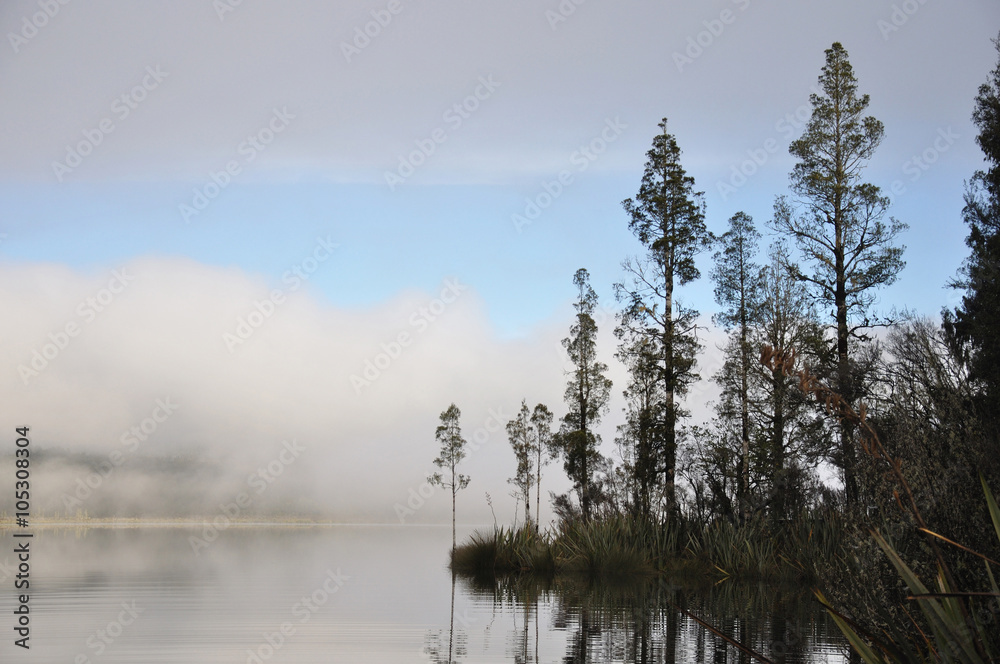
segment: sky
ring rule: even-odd
[[[864,174],[893,197],[891,215],[905,222],[906,270],[880,294],[879,311],[904,309],[933,318],[958,299],[947,287],[966,255],[961,214],[964,183],[983,164],[970,117],[975,92],[995,64],[1000,8],[993,0],[691,1],[509,0],[501,2],[182,0],[170,4],[10,0],[0,7],[0,306],[0,426],[30,426],[45,478],[40,503],[51,512],[212,515],[245,495],[243,510],[310,514],[343,521],[427,523],[447,520],[450,500],[423,484],[437,450],[433,435],[439,413],[455,401],[472,448],[464,465],[473,482],[460,500],[459,521],[486,524],[494,517],[509,522],[515,507],[507,482],[515,467],[503,428],[523,400],[546,403],[560,418],[566,365],[559,344],[572,322],[573,272],[585,266],[600,300],[601,351],[616,384],[601,449],[612,457],[626,376],[613,357],[614,295],[623,260],[640,252],[620,203],[637,192],[647,151],[662,117],[683,151],[682,164],[705,194],[707,226],[720,234],[732,214],[745,210],[765,231],[776,195],[788,194],[789,142],[800,136],[827,47],[837,40],[846,48],[870,113],[885,124],[885,139]],[[708,253],[699,258],[703,279],[681,289],[681,299],[704,317],[702,376],[708,379],[720,363]],[[714,388],[706,380],[687,397],[695,420],[709,417]],[[566,490],[561,468],[548,466],[542,490]]]

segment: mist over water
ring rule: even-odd
[[[36,459],[34,505],[47,515],[134,516],[208,516],[244,491],[254,500],[247,513],[286,514],[337,521],[398,523],[396,510],[434,469],[436,416],[458,395],[477,395],[461,400],[463,432],[478,449],[466,460],[473,483],[460,505],[459,520],[488,524],[492,519],[483,494],[490,490],[502,519],[513,512],[513,501],[504,489],[511,465],[504,427],[523,397],[556,405],[562,397],[561,322],[543,326],[531,340],[500,340],[490,331],[482,300],[471,285],[427,323],[443,286],[405,292],[371,309],[333,308],[305,289],[291,294],[245,343],[228,352],[223,336],[271,284],[260,278],[178,259],[156,259],[133,261],[123,268],[135,281],[59,351],[48,336],[60,330],[77,305],[100,287],[104,276],[45,266],[0,269],[0,301],[13,317],[33,321],[6,332],[0,363],[9,370],[0,395],[8,406],[0,421],[8,429],[30,425]],[[449,522],[450,502],[442,494],[426,501],[406,523]],[[351,376],[364,376],[368,362],[382,366],[369,385],[352,384]],[[404,349],[389,346],[402,329],[413,337]],[[562,473],[551,473],[547,489],[565,491]],[[49,347],[50,360],[32,365],[32,351]],[[10,456],[0,456],[0,471],[9,477]],[[18,367],[42,367],[22,380]],[[9,495],[1,494],[0,511],[9,510]],[[415,315],[426,327],[410,325]],[[613,441],[613,422],[606,438]]]
[[[34,569],[45,571],[33,585],[32,657],[44,661],[138,662],[252,662],[261,661],[398,663],[403,662],[679,662],[734,661],[739,653],[666,604],[666,600],[684,607],[761,651],[786,662],[840,661],[844,645],[835,628],[802,590],[728,586],[699,588],[640,581],[615,586],[568,578],[552,583],[530,583],[523,579],[497,585],[453,577],[445,565],[451,529],[439,527],[358,526],[232,528],[220,532],[206,547],[192,547],[197,528],[87,528],[38,531],[32,544]],[[19,661],[10,641],[0,642],[2,661]],[[0,571],[11,562],[0,557]]]

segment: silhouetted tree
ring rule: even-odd
[[[649,520],[653,515],[664,486],[658,452],[663,442],[657,438],[664,423],[663,410],[665,406],[664,387],[658,364],[661,357],[654,340],[635,335],[629,342],[622,342],[616,355],[629,370],[629,383],[623,393],[626,399],[625,414],[625,423],[619,425],[616,441],[622,457],[623,496],[628,502],[627,509],[638,518]]]
[[[536,482],[536,528],[540,527],[540,490],[542,475],[542,468],[558,455],[558,450],[555,446],[551,429],[554,416],[544,404],[537,404],[532,412],[530,420],[530,436],[532,449],[535,456]]]
[[[719,239],[721,247],[714,255],[714,265],[711,275],[716,284],[714,292],[716,301],[722,308],[713,318],[715,323],[731,334],[730,343],[727,347],[726,367],[715,378],[723,387],[725,397],[722,403],[732,403],[738,409],[740,446],[739,478],[737,502],[741,519],[746,520],[749,503],[750,479],[750,449],[751,437],[749,377],[758,352],[751,347],[751,329],[757,322],[762,304],[762,276],[760,266],[755,263],[760,235],[754,226],[751,217],[743,212],[739,212],[729,219],[729,228]]]
[[[435,436],[440,445],[439,455],[433,462],[436,466],[447,471],[447,477],[437,472],[428,477],[427,481],[433,485],[438,485],[451,491],[453,514],[453,552],[456,546],[456,496],[458,491],[467,487],[470,481],[469,477],[457,472],[457,467],[466,454],[464,449],[466,442],[462,435],[459,421],[461,414],[457,406],[453,402],[440,416],[441,424],[437,427]]]
[[[893,283],[904,266],[903,248],[893,244],[906,225],[893,218],[884,221],[890,202],[875,185],[861,181],[862,170],[883,139],[884,128],[880,121],[864,113],[869,104],[869,95],[857,95],[857,82],[846,51],[839,42],[826,51],[826,61],[819,79],[821,94],[811,94],[812,115],[802,136],[791,143],[789,151],[798,161],[790,176],[792,190],[804,208],[798,211],[785,198],[778,198],[774,223],[777,229],[791,237],[814,269],[808,274],[795,263],[788,265],[794,275],[810,284],[817,299],[832,306],[833,326],[836,342],[836,391],[852,405],[860,398],[851,366],[852,347],[858,339],[865,340],[863,331],[879,323],[870,313],[876,297],[875,289]],[[840,453],[837,457],[842,467],[848,504],[852,504],[858,499],[852,426],[840,426]]]
[[[681,152],[673,135],[667,133],[667,121],[664,117],[659,125],[661,132],[655,138],[649,151],[640,188],[635,198],[623,200],[623,207],[629,216],[629,228],[646,249],[646,255],[640,259],[627,259],[622,266],[632,279],[630,284],[615,284],[616,296],[625,305],[620,317],[618,336],[631,348],[639,338],[647,340],[643,352],[656,352],[655,370],[662,385],[662,407],[655,409],[658,420],[652,432],[652,448],[658,473],[662,473],[669,513],[674,511],[678,421],[684,414],[677,405],[677,400],[697,377],[693,370],[698,344],[696,334],[696,311],[682,307],[675,296],[675,288],[701,276],[695,265],[695,256],[708,247],[711,237],[705,228],[703,194],[694,190],[694,179],[686,174],[679,161]]]
[[[570,373],[564,397],[569,409],[563,419],[559,436],[559,445],[564,457],[564,467],[579,496],[583,519],[590,519],[592,479],[596,464],[600,457],[597,447],[601,439],[594,429],[608,409],[608,401],[612,382],[604,376],[609,368],[597,359],[596,346],[597,326],[593,318],[597,303],[597,296],[589,284],[589,273],[582,268],[574,275],[574,284],[578,290],[576,322],[571,326],[570,335],[562,341],[574,368]]]
[[[516,488],[516,497],[524,500],[525,518],[525,525],[529,526],[531,522],[530,507],[530,492],[534,478],[534,470],[535,456],[532,442],[531,421],[531,415],[525,400],[522,400],[521,407],[516,417],[506,424],[508,439],[514,453],[517,464],[515,476],[507,480]]]

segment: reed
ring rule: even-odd
[[[637,524],[621,518],[608,520],[570,523],[562,528],[553,543],[561,569],[604,577],[647,574],[653,571],[650,531],[637,526]]]
[[[450,568],[455,572],[474,576],[495,575],[528,572],[549,573],[555,571],[556,562],[550,537],[546,534],[536,532],[532,527],[527,526],[517,529],[499,527],[490,532],[477,531],[470,536],[469,540],[456,548],[451,555]]]
[[[666,523],[651,523],[620,516],[586,522],[572,520],[542,534],[529,527],[515,529],[499,527],[490,532],[477,531],[453,553],[451,567],[455,572],[471,575],[498,575],[528,573],[572,573],[606,577],[638,576],[659,573],[693,572],[705,578],[731,578],[750,581],[808,581],[815,578],[815,570],[823,565],[828,557],[840,555],[839,524],[808,518],[775,527],[763,519],[737,525],[723,520],[704,526],[680,518]]]

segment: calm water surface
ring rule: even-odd
[[[13,647],[12,544],[0,554],[0,610],[0,662],[88,663],[313,662],[389,663],[434,662],[744,662],[748,658],[673,607],[678,605],[779,662],[845,662],[843,639],[805,591],[737,587],[731,583],[697,589],[656,582],[612,586],[565,580],[550,584],[508,582],[500,585],[453,578],[445,567],[451,529],[383,526],[337,526],[320,528],[244,527],[222,531],[216,540],[195,552],[190,540],[199,531],[183,528],[40,530],[32,542],[31,651]],[[4,543],[11,544],[10,531],[0,531]]]

